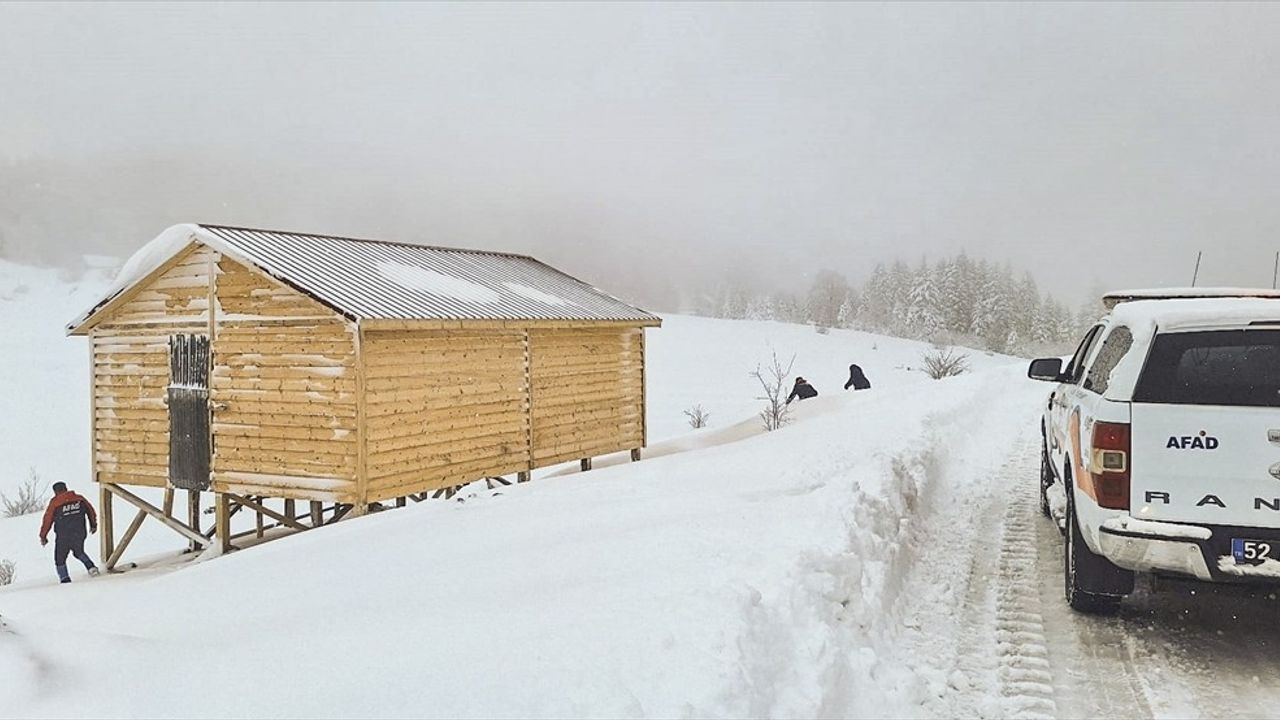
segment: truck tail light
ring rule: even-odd
[[[1130,425],[1121,423],[1095,422],[1092,433],[1092,461],[1088,470],[1097,493],[1097,500],[1100,506],[1107,509],[1128,510],[1130,506],[1130,468],[1129,464],[1131,440]]]

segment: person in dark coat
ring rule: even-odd
[[[850,377],[843,388],[847,390],[851,387],[856,390],[861,390],[870,389],[871,385],[860,367],[856,363],[849,366]]]
[[[99,574],[99,570],[84,550],[87,523],[89,533],[97,533],[97,518],[94,509],[86,498],[68,489],[65,483],[57,482],[52,486],[55,494],[45,511],[39,537],[42,546],[48,545],[48,535],[51,528],[55,533],[55,566],[61,583],[71,582],[66,562],[68,555],[72,555],[84,565],[89,574],[95,576]]]
[[[790,404],[793,400],[798,399],[803,400],[818,396],[818,391],[802,377],[797,377],[792,391],[785,404]]]

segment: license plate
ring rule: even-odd
[[[1280,560],[1280,541],[1269,541],[1238,539],[1232,539],[1232,552],[1237,564],[1258,564],[1268,559]]]

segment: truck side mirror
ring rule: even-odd
[[[1053,357],[1036,359],[1031,362],[1028,371],[1028,377],[1035,380],[1054,382],[1062,382],[1062,358]]]

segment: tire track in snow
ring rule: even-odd
[[[1015,500],[1007,505],[1003,526],[1003,540],[1000,545],[997,600],[995,611],[995,635],[998,664],[997,675],[1004,716],[1014,718],[1054,718],[1057,714],[1053,675],[1044,623],[1038,563],[1037,533],[1033,524],[1038,516],[1032,484],[1023,480],[1034,476],[1036,471],[1026,459],[1036,452],[1033,443],[1025,443],[1003,466],[1002,475],[1010,481],[1010,492]]]
[[[1024,466],[1016,493],[1018,522],[1026,526],[1034,551],[1028,562],[1027,578],[1038,586],[1042,628],[1059,717],[1148,718],[1153,716],[1144,684],[1137,670],[1138,656],[1124,621],[1116,617],[1084,615],[1071,610],[1065,602],[1063,584],[1064,542],[1055,522],[1041,516],[1038,505],[1039,445],[1027,448],[1023,455]]]

